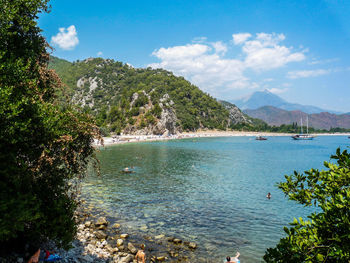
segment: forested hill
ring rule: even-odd
[[[228,108],[181,77],[174,76],[171,72],[162,69],[140,68],[134,68],[124,63],[108,59],[92,58],[72,63],[62,59],[51,57],[50,67],[56,70],[66,87],[63,93],[58,95],[62,98],[64,94],[69,100],[95,115],[98,125],[108,132],[135,134],[154,134],[175,133],[179,131],[193,131],[201,128],[216,129],[226,129],[239,123],[249,123],[249,120],[238,110],[233,116]]]

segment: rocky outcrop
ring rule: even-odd
[[[251,123],[251,119],[250,121],[241,111],[237,106],[228,102],[224,101],[218,101],[229,111],[229,115],[228,126],[232,125],[241,124],[247,123],[247,124]]]
[[[77,91],[72,98],[72,102],[81,106],[84,107],[84,106],[93,107],[95,103],[93,95],[93,93],[98,87],[103,85],[102,81],[100,78],[96,77],[92,78],[93,77],[81,77],[77,82],[76,86],[78,87]]]
[[[170,98],[168,94],[165,94],[160,100],[159,106],[161,109],[161,113],[159,118],[155,120],[155,122],[147,125],[146,127],[140,128],[140,123],[138,122],[132,125],[128,125],[123,131],[124,134],[141,135],[171,135],[176,134],[180,131],[177,126],[177,120],[176,112],[173,106],[174,102]],[[144,106],[140,108],[140,113],[145,114],[153,109],[154,105],[153,105],[149,95],[143,91],[143,93],[148,99],[148,103],[144,105]],[[135,103],[139,96],[139,93],[133,93],[131,104],[131,108]]]

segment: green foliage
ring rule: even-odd
[[[148,103],[148,100],[147,95],[146,97],[144,93],[139,93],[139,95],[135,102],[135,107],[141,107]]]
[[[285,176],[286,182],[280,183],[279,187],[289,198],[305,206],[314,206],[318,208],[315,212],[308,216],[309,220],[304,220],[300,218],[293,221],[290,228],[285,227],[286,237],[281,239],[278,245],[274,248],[269,248],[264,257],[265,262],[321,262],[348,263],[350,260],[350,154],[346,151],[341,152],[337,148],[336,155],[330,157],[337,163],[325,162],[324,165],[327,169],[321,171],[314,169],[305,172],[305,174],[300,174],[296,172],[290,176]]]
[[[47,43],[40,33],[40,29],[37,24],[38,13],[47,11],[47,0],[34,0],[30,1],[20,0],[0,0],[0,149],[0,247],[3,248],[12,241],[21,242],[39,242],[48,238],[63,246],[67,246],[75,235],[74,211],[76,206],[75,195],[76,180],[83,176],[90,157],[94,150],[91,144],[96,130],[90,117],[67,106],[59,106],[54,96],[60,86],[60,82],[56,74],[47,68],[49,56],[46,52]]]
[[[162,109],[159,105],[160,104],[156,103],[153,108],[151,112],[156,118],[160,118],[161,117]]]

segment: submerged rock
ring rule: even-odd
[[[130,242],[128,243],[128,247],[129,251],[133,254],[136,254],[137,252],[137,250],[134,245]]]
[[[128,238],[130,236],[127,234],[121,234],[120,237],[124,239]]]
[[[107,226],[108,224],[108,222],[105,217],[99,217],[95,224],[96,227],[102,226],[100,225]]]
[[[99,230],[95,232],[95,235],[97,239],[106,239],[108,236],[106,233],[101,230]]]
[[[117,247],[121,247],[124,243],[124,240],[122,239],[117,239]]]
[[[194,242],[189,242],[188,247],[192,249],[196,249],[197,248],[197,244]]]

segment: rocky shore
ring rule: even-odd
[[[79,208],[76,215],[78,224],[76,239],[72,243],[72,248],[68,250],[58,249],[51,241],[40,246],[43,252],[45,248],[50,251],[54,251],[63,259],[58,262],[67,263],[124,263],[137,262],[135,256],[141,244],[145,244],[146,262],[194,262],[195,252],[197,248],[197,244],[193,242],[185,241],[175,237],[166,237],[165,235],[151,236],[134,236],[124,232],[121,224],[117,223],[111,223],[103,213],[93,213],[90,208],[84,206]],[[9,255],[5,258],[0,258],[0,263],[24,263],[29,256],[28,252],[24,255],[15,254]],[[207,262],[204,258],[202,262]]]

